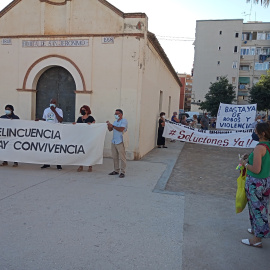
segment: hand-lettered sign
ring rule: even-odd
[[[90,166],[96,164],[102,164],[103,160],[103,156],[104,142],[107,129],[107,123],[90,124],[78,124],[74,125],[70,124],[55,124],[42,121],[36,122],[37,121],[16,120],[0,119],[0,160],[29,163],[46,164],[71,165]]]
[[[218,111],[216,127],[218,129],[232,129],[237,130],[248,129],[252,128],[252,123],[254,123],[256,115],[257,105],[258,104],[238,105],[230,104],[226,104],[220,103],[219,109]]]
[[[197,129],[192,127],[169,121],[166,121],[164,130],[163,137],[172,139],[173,140],[179,140],[187,142],[207,145],[212,146],[226,147],[247,148],[254,148],[258,142],[252,140],[252,135],[253,129],[237,130],[207,130]]]

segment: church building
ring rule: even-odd
[[[164,111],[169,119],[173,111],[178,111],[181,82],[165,53],[154,34],[148,31],[148,19],[145,13],[124,13],[105,0],[14,0],[0,12],[0,109],[4,115],[4,105],[11,104],[15,107],[15,113],[23,120],[34,120],[42,117],[43,110],[48,107],[51,98],[56,98],[64,114],[64,123],[72,123],[78,118],[80,107],[88,104],[97,123],[104,123],[108,120],[113,123],[115,109],[122,109],[129,126],[129,145],[127,151],[128,159],[139,159],[156,146],[157,123],[160,111]],[[110,156],[110,143],[112,134],[108,132],[105,142],[104,155]]]

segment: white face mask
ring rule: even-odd
[[[9,110],[5,110],[6,115],[10,115],[11,113],[11,111]]]
[[[56,107],[56,105],[54,104],[50,104],[50,107]]]
[[[165,115],[163,115],[162,118],[165,119]]]
[[[114,115],[115,119],[118,120],[119,119],[119,115]]]

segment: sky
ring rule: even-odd
[[[270,22],[270,5],[267,9],[258,4],[246,3],[246,0],[194,0],[192,1],[180,0],[107,0],[109,2],[122,11],[126,13],[139,12],[146,13],[149,21],[147,29],[155,34],[164,50],[171,62],[176,72],[190,74],[193,65],[194,53],[194,48],[193,44],[195,37],[196,20],[231,19],[243,19],[244,22],[251,21],[257,21]],[[10,0],[0,0],[0,11],[12,1]]]

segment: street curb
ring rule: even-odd
[[[166,169],[161,176],[158,181],[152,192],[157,193],[159,193],[171,195],[184,196],[184,194],[183,192],[179,192],[167,191],[165,189],[168,181],[171,175],[175,165],[181,153],[184,146],[180,149],[179,153],[172,158],[168,159],[163,163],[167,165]]]

